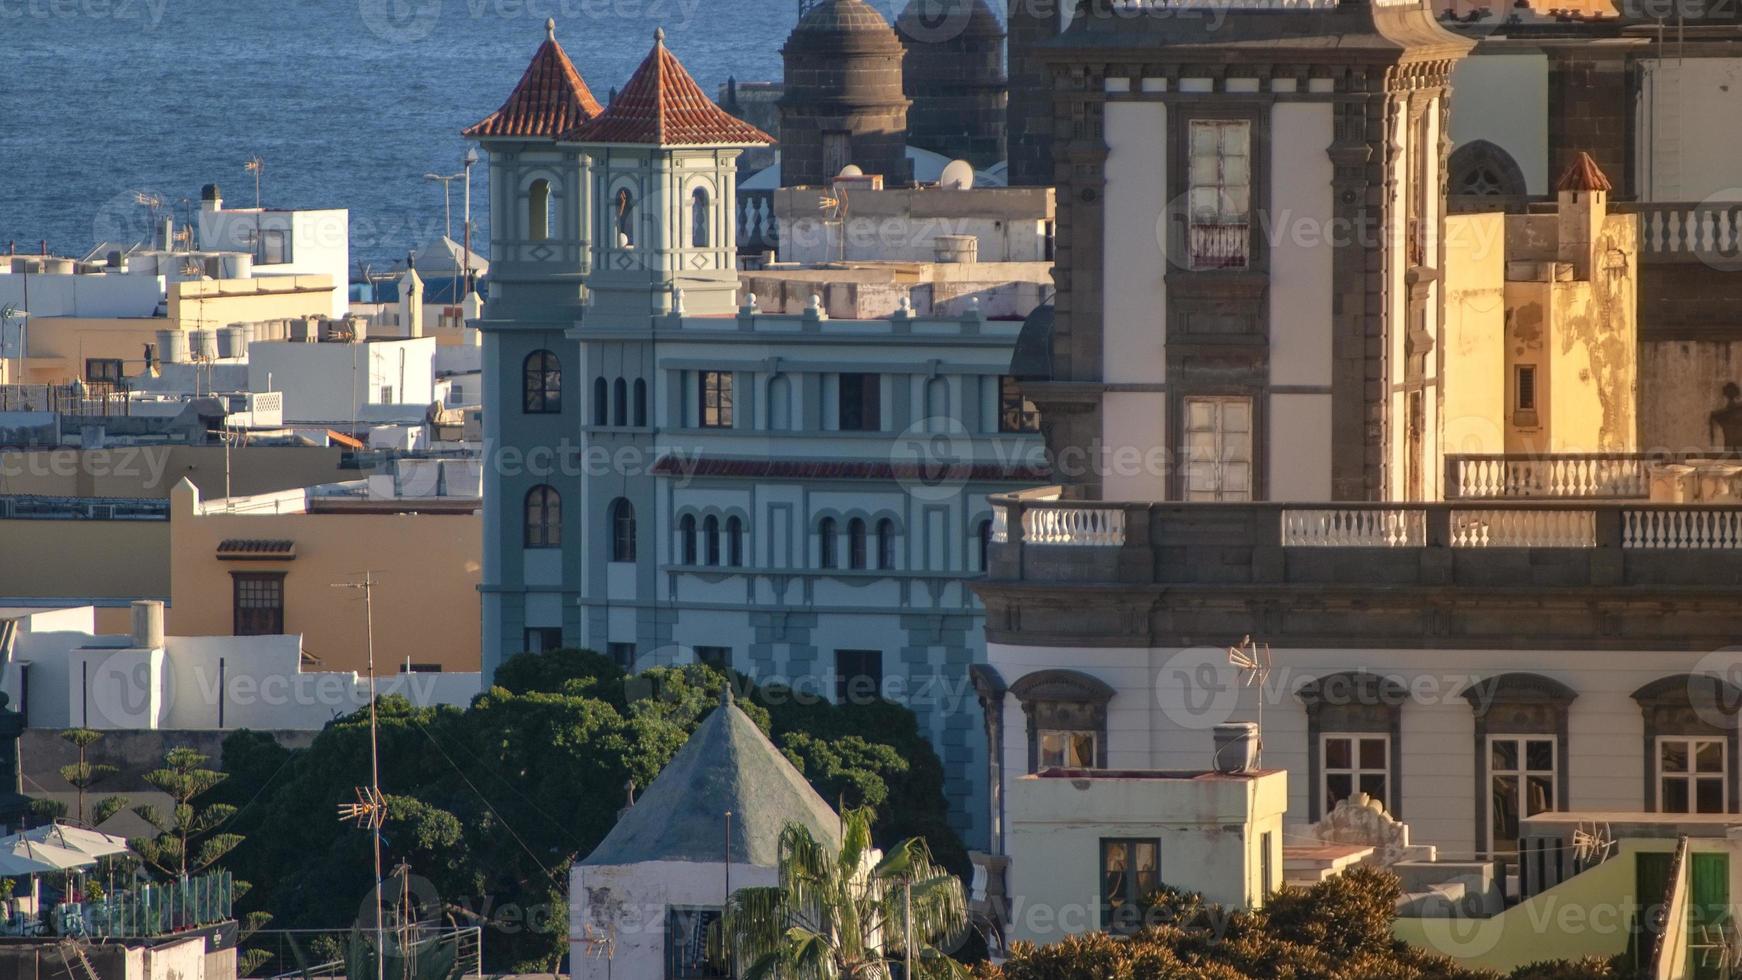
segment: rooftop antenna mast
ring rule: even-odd
[[[365,571],[360,581],[335,583],[331,587],[361,591],[364,598],[366,626],[366,647],[369,688],[369,708],[371,779],[369,785],[355,789],[356,802],[348,804],[339,804],[338,811],[339,819],[371,829],[375,878],[374,899],[374,924],[376,936],[376,980],[385,980],[384,956],[383,871],[381,829],[386,813],[386,801],[380,789],[376,676],[373,648],[372,609],[372,592],[377,582],[370,571]]]
[[[256,210],[262,209],[262,179],[267,164],[261,155],[253,155],[245,164],[245,170],[253,174],[256,192]]]
[[[1271,671],[1271,652],[1268,644],[1255,642],[1250,635],[1246,635],[1239,646],[1228,648],[1228,663],[1235,667],[1242,687],[1257,687],[1257,714],[1258,736],[1257,758],[1261,766],[1263,743],[1262,716],[1266,696],[1265,683]]]

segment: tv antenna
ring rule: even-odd
[[[1589,867],[1601,863],[1608,858],[1617,845],[1612,836],[1610,827],[1607,823],[1599,824],[1594,822],[1588,825],[1582,824],[1575,828],[1572,837],[1572,846],[1575,857],[1581,866]]]
[[[385,980],[384,957],[384,932],[382,891],[384,887],[381,828],[385,818],[386,802],[380,788],[377,695],[373,646],[372,593],[377,582],[371,572],[365,571],[360,580],[331,584],[333,588],[361,591],[364,599],[366,632],[366,652],[369,687],[370,781],[369,786],[356,788],[356,803],[339,805],[340,820],[356,821],[360,828],[366,826],[372,833],[375,884],[374,888],[377,980]]]
[[[262,179],[267,163],[261,155],[253,155],[245,164],[245,170],[254,176],[256,195],[256,210],[262,209],[262,194],[261,189]]]
[[[1272,661],[1270,645],[1255,641],[1250,634],[1243,637],[1240,645],[1228,648],[1228,663],[1235,668],[1242,687],[1257,687],[1257,714],[1258,736],[1257,758],[1261,763],[1263,741],[1262,720],[1263,708],[1266,697],[1265,683],[1271,673]]]

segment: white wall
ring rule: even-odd
[[[34,318],[61,317],[148,317],[153,315],[164,298],[164,280],[158,276],[126,273],[110,273],[83,275],[49,275],[0,272],[0,306],[12,305],[28,312]]]
[[[435,399],[433,366],[436,342],[432,337],[373,342],[359,344],[333,343],[257,342],[249,345],[248,388],[254,391],[276,390],[286,393],[284,416],[287,423],[347,423],[354,417],[366,421],[381,414],[368,412],[365,407],[387,405],[427,406]],[[383,389],[392,388],[391,402],[383,399]]]
[[[220,211],[201,210],[198,215],[199,237],[202,248],[255,253],[256,231],[276,230],[285,232],[289,240],[290,262],[270,264],[256,262],[252,272],[255,277],[319,274],[329,275],[335,285],[329,316],[344,317],[348,309],[348,290],[343,287],[350,279],[348,228],[348,210],[342,209],[284,211],[279,210],[229,209]]]
[[[1742,58],[1680,58],[1642,62],[1642,91],[1638,106],[1638,164],[1644,200],[1660,201],[1742,200],[1742,158],[1736,153],[1733,122],[1742,111]]]
[[[679,862],[653,862],[627,866],[576,866],[570,871],[569,907],[570,970],[574,980],[612,980],[616,978],[649,978],[665,976],[665,931],[668,908],[679,907],[720,908],[724,903],[729,876],[731,889],[773,886],[778,878],[774,869],[742,864]]]
[[[1105,212],[1103,254],[1103,378],[1109,383],[1163,383],[1165,378],[1166,291],[1165,220],[1167,208],[1166,106],[1160,102],[1119,102],[1106,105],[1104,131],[1109,150],[1105,171]]]
[[[1495,144],[1510,154],[1523,173],[1528,194],[1548,194],[1552,177],[1548,172],[1547,117],[1547,55],[1535,53],[1480,54],[1460,60],[1453,69],[1451,81],[1452,93],[1449,133],[1454,150],[1480,138]]]

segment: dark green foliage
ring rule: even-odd
[[[383,698],[378,707],[382,786],[390,804],[383,832],[388,871],[403,860],[439,895],[447,916],[460,925],[482,925],[489,968],[522,972],[551,972],[566,951],[567,869],[604,839],[626,801],[628,783],[647,787],[718,702],[728,678],[706,667],[658,668],[628,677],[607,659],[589,652],[568,650],[512,658],[498,670],[495,685],[466,708],[417,709],[401,698]],[[368,832],[336,820],[335,810],[369,780],[368,714],[364,711],[334,721],[307,749],[288,753],[263,736],[239,731],[225,741],[225,761],[232,778],[210,795],[242,808],[232,825],[248,839],[226,861],[236,875],[257,883],[245,906],[273,913],[273,928],[349,928],[371,909],[372,859]],[[924,836],[941,861],[965,868],[965,851],[945,822],[941,763],[920,735],[913,713],[895,706],[792,705],[778,692],[751,691],[746,680],[736,676],[739,706],[771,736],[831,804],[885,800],[873,835],[882,847],[909,836]]]
[[[1342,875],[1305,889],[1285,888],[1272,897],[1266,908],[1251,912],[1230,912],[1191,894],[1165,889],[1146,900],[1145,929],[1127,939],[1096,932],[1042,947],[1018,943],[1002,966],[981,966],[979,980],[1350,980],[1500,980],[1499,974],[1460,967],[1454,961],[1393,939],[1392,924],[1399,885],[1395,875],[1359,866]],[[1590,960],[1534,964],[1512,972],[1506,980],[1604,980],[1625,975],[1608,961]]]

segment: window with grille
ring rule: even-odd
[[[1184,400],[1185,498],[1192,501],[1248,501],[1252,499],[1253,469],[1252,400],[1244,397],[1189,397]]]
[[[561,522],[561,496],[555,489],[547,485],[540,485],[531,489],[526,496],[524,545],[528,548],[556,548],[562,545]]]
[[[1193,120],[1189,126],[1188,251],[1192,270],[1245,269],[1249,261],[1251,170],[1249,121]]]
[[[1491,817],[1491,846],[1496,853],[1512,852],[1516,848],[1521,818],[1556,809],[1557,761],[1556,740],[1551,736],[1490,735],[1489,740],[1489,771],[1490,787],[1488,812]]]
[[[1673,736],[1658,738],[1658,811],[1666,813],[1726,813],[1728,796],[1727,747],[1723,738]]]
[[[284,633],[284,573],[233,573],[233,634],[239,636],[266,635],[279,635]]]
[[[523,383],[523,408],[527,414],[554,414],[562,411],[560,360],[553,352],[546,350],[537,350],[528,355],[524,362]]]
[[[1361,792],[1378,801],[1390,811],[1392,802],[1389,796],[1390,756],[1389,738],[1382,734],[1350,734],[1334,733],[1321,736],[1322,765],[1321,770],[1323,807],[1327,813],[1341,801]]]
[[[1515,407],[1518,412],[1533,412],[1537,406],[1536,366],[1532,365],[1520,365],[1516,368]]]
[[[733,375],[729,372],[703,371],[698,374],[699,425],[704,428],[730,428],[733,424]]]

